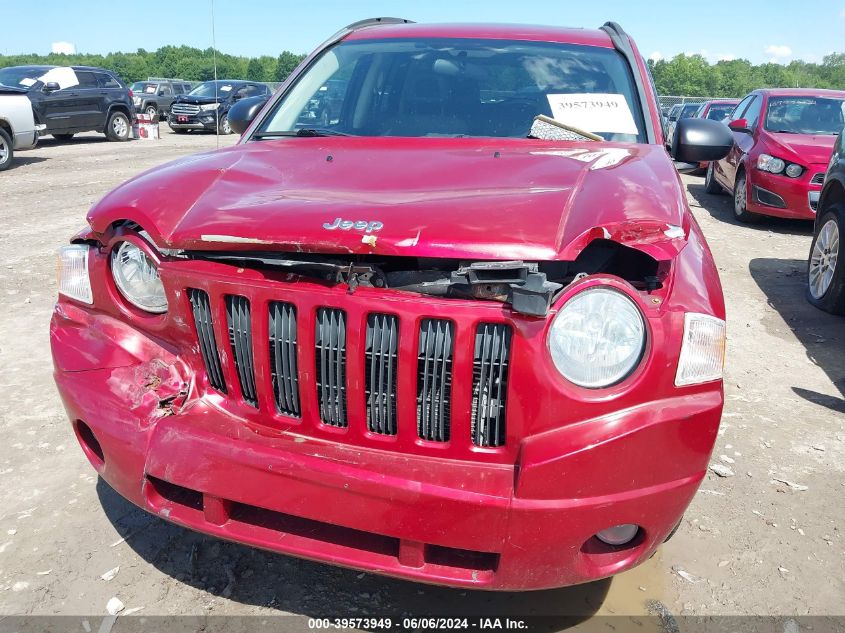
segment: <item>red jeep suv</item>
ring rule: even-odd
[[[733,132],[735,143],[727,157],[709,165],[705,180],[705,190],[710,193],[731,192],[734,198],[734,215],[740,222],[755,222],[763,215],[814,220],[827,165],[837,136],[845,124],[845,91],[794,89],[754,90],[735,107],[728,124]]]
[[[139,175],[110,193],[89,211],[89,227],[61,251],[60,294],[51,325],[55,378],[81,448],[101,477],[131,502],[170,521],[208,534],[292,555],[424,582],[491,589],[532,589],[580,583],[616,574],[645,560],[674,531],[706,472],[723,405],[724,302],[714,262],[686,201],[680,178],[663,146],[658,103],[647,68],[630,38],[613,22],[597,30],[501,25],[426,25],[386,18],[359,22],[340,31],[308,57],[270,100],[244,99],[230,110],[230,125],[243,136],[235,147],[191,156]],[[686,164],[723,157],[732,143],[728,128],[714,121],[690,118],[679,122],[672,154]],[[313,101],[330,81],[337,96],[330,117],[313,117]]]

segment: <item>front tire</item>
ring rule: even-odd
[[[829,208],[821,218],[818,224],[819,229],[814,236],[808,260],[808,278],[807,297],[810,303],[827,312],[839,315],[845,315],[845,264],[841,260],[843,231],[845,231],[845,204],[836,204]]]
[[[106,135],[109,141],[127,141],[130,136],[130,132],[131,128],[128,116],[124,113],[120,111],[114,111],[109,118],[106,129]]]
[[[725,193],[724,190],[719,183],[715,180],[714,169],[714,163],[712,160],[708,165],[705,176],[704,188],[706,193],[716,195],[721,195]]]
[[[158,115],[158,110],[156,106],[150,105],[145,108],[145,114],[149,117],[151,121],[154,121]]]
[[[736,178],[733,197],[733,203],[734,217],[739,221],[743,223],[756,223],[761,217],[757,214],[747,210],[747,201],[748,197],[747,188],[747,177],[745,172],[741,171]]]
[[[4,129],[0,128],[0,171],[3,171],[7,169],[11,166],[14,156],[14,151],[11,138],[7,132]]]
[[[228,135],[234,133],[230,125],[228,118],[228,113],[220,119],[219,124],[218,132],[222,135]]]

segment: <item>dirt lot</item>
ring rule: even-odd
[[[107,601],[115,595],[130,609],[143,608],[142,614],[268,614],[282,611],[311,617],[341,611],[349,615],[456,611],[560,614],[559,628],[571,622],[562,616],[600,613],[645,614],[659,602],[672,614],[845,614],[845,338],[845,321],[814,310],[804,299],[804,275],[812,228],[804,223],[765,222],[752,228],[733,223],[728,197],[705,195],[700,177],[686,177],[690,201],[718,262],[728,304],[729,352],[726,383],[727,407],[712,462],[728,466],[736,475],[724,478],[710,472],[675,538],[645,565],[608,581],[575,588],[531,594],[498,595],[431,588],[306,562],[211,539],[170,525],[129,505],[97,478],[78,448],[53,385],[47,328],[56,293],[54,251],[84,224],[86,211],[96,199],[131,175],[184,154],[215,148],[214,135],[173,136],[162,128],[162,140],[109,143],[98,135],[85,135],[66,145],[48,139],[35,151],[20,153],[17,166],[0,175],[0,296],[4,297],[0,349],[0,428],[4,439],[0,457],[0,614],[105,614]],[[119,566],[113,579],[100,577]]]

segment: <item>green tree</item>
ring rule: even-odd
[[[275,74],[275,80],[279,82],[284,81],[299,64],[304,59],[304,55],[297,55],[287,51],[283,51],[279,56],[277,62]]]

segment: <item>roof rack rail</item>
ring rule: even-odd
[[[341,30],[349,31],[353,31],[361,28],[385,24],[412,24],[414,21],[406,19],[390,17],[376,17],[374,18],[369,18],[357,21],[345,27]]]

